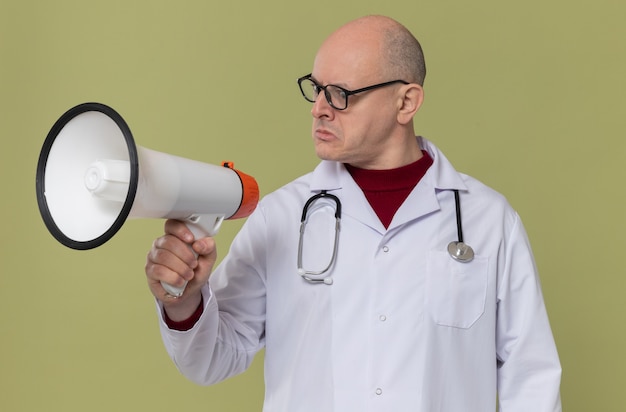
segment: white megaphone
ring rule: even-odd
[[[114,109],[99,103],[84,103],[70,109],[56,121],[45,140],[38,162],[36,180],[37,199],[41,215],[50,233],[62,244],[73,249],[86,250],[100,246],[113,237],[128,218],[170,218],[185,221],[196,238],[216,235],[224,219],[244,218],[252,213],[259,201],[259,188],[254,178],[234,169],[231,163],[224,163],[221,167],[163,153],[136,146],[128,125]],[[180,296],[185,289],[163,283],[163,287],[173,296]]]

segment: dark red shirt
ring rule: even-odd
[[[347,169],[357,184],[362,190],[371,206],[385,227],[388,228],[396,212],[417,184],[425,174],[429,167],[433,164],[433,160],[426,151],[422,151],[423,157],[413,163],[399,168],[386,170],[372,170],[362,169],[349,165],[345,165]]]

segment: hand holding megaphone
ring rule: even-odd
[[[50,233],[62,244],[73,249],[84,250],[100,246],[113,237],[128,218],[156,218],[177,219],[185,222],[196,238],[216,235],[224,219],[247,218],[255,208],[259,199],[259,188],[254,178],[235,169],[231,163],[224,163],[221,167],[159,152],[136,146],[128,125],[118,113],[108,106],[97,103],[84,103],[70,109],[54,124],[45,141],[38,161],[36,183],[37,197],[40,213]],[[163,283],[164,288],[173,296],[181,296],[184,290]]]

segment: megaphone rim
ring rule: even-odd
[[[87,102],[75,106],[66,111],[53,125],[43,143],[38,162],[36,176],[36,191],[39,210],[46,226],[55,239],[67,247],[78,250],[86,250],[95,248],[105,243],[113,237],[124,224],[132,208],[138,186],[139,164],[137,149],[131,130],[121,115],[111,107],[101,103],[93,102]],[[118,216],[110,227],[101,235],[91,240],[81,241],[73,239],[65,235],[55,222],[47,203],[45,195],[45,173],[50,151],[58,135],[69,122],[77,116],[90,111],[100,112],[107,116],[116,123],[123,135],[128,151],[130,167],[130,178],[127,196]]]

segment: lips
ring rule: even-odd
[[[336,135],[329,129],[322,126],[319,126],[314,128],[314,132],[313,134],[314,138],[325,141],[336,139]]]

